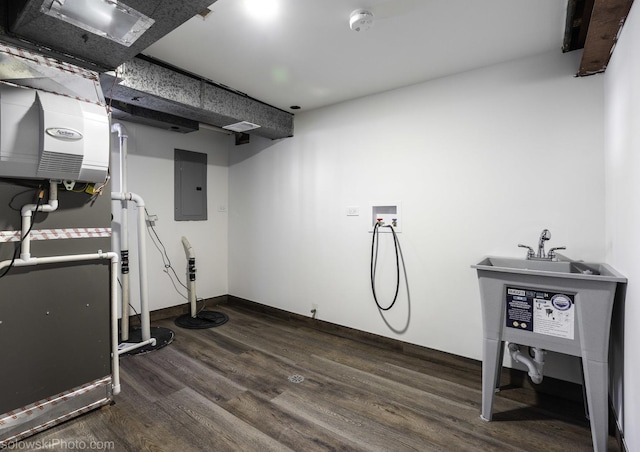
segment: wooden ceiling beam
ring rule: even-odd
[[[620,32],[629,13],[633,0],[595,0],[587,33],[581,62],[578,76],[585,76],[605,71],[608,64]]]

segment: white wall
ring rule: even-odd
[[[517,243],[535,245],[542,228],[549,228],[553,235],[550,246],[567,245],[566,255],[577,259],[594,260],[604,259],[603,76],[575,78],[581,54],[574,52],[563,55],[558,51],[420,84],[297,115],[295,137],[277,142],[255,141],[230,153],[229,294],[308,316],[313,302],[319,305],[319,319],[480,360],[482,336],[478,284],[471,266],[487,254],[524,256]],[[403,227],[400,239],[407,270],[410,300],[404,287],[395,309],[382,317],[375,307],[369,287],[370,239],[367,220],[370,201],[402,201]],[[561,369],[557,359],[546,367],[548,374],[580,382],[578,362]],[[380,272],[389,274],[391,255],[383,254]],[[346,216],[346,206],[360,206],[360,217]],[[382,295],[387,299],[390,285],[388,279]]]
[[[142,195],[150,214],[159,215],[156,230],[164,245],[181,282],[185,283],[186,259],[181,239],[184,234],[189,240],[196,253],[197,279],[197,297],[207,298],[227,294],[228,254],[227,240],[228,226],[227,212],[218,212],[218,206],[228,206],[228,152],[233,146],[233,137],[206,130],[183,134],[126,122],[121,122],[128,131],[128,191]],[[175,148],[207,154],[208,221],[174,221],[174,152]],[[177,293],[167,275],[159,252],[147,234],[147,249],[149,300],[150,311],[188,302]],[[131,293],[132,304],[139,313],[139,299],[137,245],[136,235],[137,223],[135,204],[131,204],[129,218],[129,246],[131,257]],[[112,187],[116,192],[119,186],[118,163],[116,134],[112,134],[114,140],[111,169],[114,173]],[[114,233],[117,241],[120,221],[118,201],[114,205]],[[186,290],[179,286],[180,292],[186,296]]]
[[[637,326],[640,321],[640,307],[637,302],[640,292],[636,283],[640,275],[640,205],[637,201],[640,194],[640,79],[640,7],[634,5],[624,27],[605,75],[605,124],[607,224],[606,231],[608,259],[613,266],[626,275],[629,281],[624,309],[618,331],[624,358],[623,371],[617,374],[612,397],[618,409],[618,418],[624,433],[628,451],[640,451],[640,388],[637,383],[640,378],[640,362],[637,358],[640,341],[640,331]]]

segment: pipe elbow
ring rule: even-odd
[[[529,373],[531,380],[534,384],[539,384],[543,381],[543,377],[542,374],[533,374]]]
[[[114,123],[111,128],[111,132],[114,133],[118,133],[118,137],[121,138],[128,138],[128,135],[126,129],[122,124],[118,123]]]
[[[56,211],[58,207],[58,201],[56,200],[51,200],[46,204],[42,205],[36,210],[43,212],[48,213]]]
[[[126,193],[118,192],[111,192],[111,199],[113,200],[128,201],[132,201],[136,203],[138,207],[145,207],[145,203],[143,198],[139,195],[135,193],[130,192]]]
[[[110,259],[113,264],[115,264],[119,263],[119,257],[118,253],[112,251],[108,251],[110,252],[102,253],[102,256],[106,259]]]
[[[195,253],[187,238],[183,235],[181,239],[187,258],[195,258]]]
[[[145,207],[145,203],[143,198],[139,195],[135,193],[129,193],[130,197],[130,201],[131,200],[136,203],[137,206],[140,207]]]
[[[104,259],[109,259],[115,262],[118,262],[118,255],[116,252],[110,251],[105,252],[101,249],[97,251],[99,258]]]
[[[523,355],[520,350],[520,346],[518,344],[510,343],[508,347],[510,355],[514,361],[524,364],[528,370],[528,374],[534,384],[540,384],[543,379],[543,375],[542,371],[544,360],[544,350],[533,348],[535,358]]]
[[[26,204],[28,205],[24,205],[21,209],[21,216],[24,217],[31,217],[33,213],[37,206],[34,204]]]

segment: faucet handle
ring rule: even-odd
[[[535,253],[532,247],[522,244],[518,244],[518,247],[525,248],[527,248],[528,249],[527,254],[527,259],[530,259],[534,257],[535,255]]]
[[[566,246],[561,246],[559,247],[554,247],[550,249],[547,255],[548,258],[550,259],[554,259],[556,256],[555,251],[558,250],[562,250],[566,249]]]

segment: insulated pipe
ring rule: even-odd
[[[121,228],[120,233],[121,271],[122,293],[121,339],[126,342],[129,338],[130,292],[130,286],[129,263],[128,258],[129,254],[128,235],[128,204],[126,200],[121,200],[121,216],[120,220]],[[111,133],[118,133],[119,153],[119,179],[120,193],[125,193],[128,191],[127,184],[127,159],[128,153],[127,146],[128,134],[125,128],[119,123],[114,123],[111,127]]]
[[[195,283],[195,253],[188,240],[184,235],[181,239],[184,248],[188,263],[187,268],[187,281],[188,297],[190,305],[190,314],[192,318],[197,318],[197,311]]]
[[[140,289],[140,297],[142,342],[151,340],[150,329],[150,319],[148,303],[148,288],[147,277],[146,254],[146,241],[144,201],[142,197],[134,193],[123,193],[111,192],[111,200],[132,201],[136,203],[138,214],[138,254]],[[151,343],[155,344],[155,339]]]
[[[533,383],[538,384],[542,382],[543,378],[542,369],[544,361],[544,350],[536,348],[531,348],[534,352],[534,359],[520,352],[520,346],[517,344],[509,343],[509,351],[511,356],[514,361],[519,362],[526,365],[528,369],[528,373]]]
[[[11,260],[7,260],[0,262],[0,270],[11,265],[18,267],[33,266],[45,264],[73,262],[79,261],[103,259],[111,259],[110,284],[111,292],[110,296],[111,308],[111,351],[113,382],[112,383],[112,391],[113,395],[118,395],[121,391],[119,367],[118,339],[117,318],[117,289],[118,255],[114,252],[106,252],[98,251],[98,253],[92,254],[66,255],[23,259],[16,259],[12,265]]]
[[[50,181],[49,198],[47,204],[40,205],[36,204],[28,204],[23,206],[21,210],[21,250],[20,259],[27,260],[30,258],[30,237],[28,233],[31,227],[32,216],[34,211],[43,212],[52,212],[58,209],[58,202],[57,197],[58,193],[57,188],[57,181]]]

